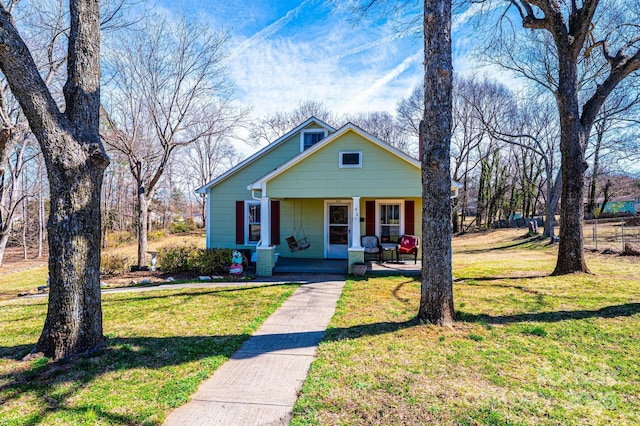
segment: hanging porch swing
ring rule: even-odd
[[[300,224],[299,228],[296,228],[296,200],[294,200],[294,215],[292,235],[285,239],[292,253],[298,251],[306,250],[310,247],[310,243],[308,242],[307,237],[304,232],[302,225],[302,203],[300,210]]]

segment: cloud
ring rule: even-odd
[[[296,7],[290,10],[283,16],[249,38],[236,47],[231,53],[230,57],[232,58],[241,54],[248,49],[273,36],[283,29],[284,27],[299,15],[306,5],[312,2],[312,0],[305,0]]]

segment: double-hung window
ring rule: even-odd
[[[245,221],[247,228],[245,234],[247,237],[247,244],[256,244],[260,240],[261,232],[261,206],[259,202],[247,202],[246,207],[246,221]]]
[[[401,232],[401,205],[398,203],[388,204],[379,204],[379,218],[380,240],[384,243],[395,243],[399,241]]]

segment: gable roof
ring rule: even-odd
[[[263,156],[303,129],[313,123],[327,130],[328,133],[335,132],[336,129],[313,116],[303,122],[287,133],[266,146],[254,154],[227,171],[201,187],[196,189],[194,193],[205,193],[212,187],[225,180],[239,171],[243,169]]]
[[[408,155],[355,125],[349,122],[332,134],[328,136],[275,169],[258,180],[247,186],[247,190],[260,190],[263,184],[279,175],[334,141],[349,131],[352,131],[361,136],[392,154],[400,158],[416,168],[421,169],[421,163]]]

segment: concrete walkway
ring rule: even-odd
[[[287,425],[291,416],[291,411],[310,365],[315,358],[317,347],[335,310],[336,303],[345,284],[344,280],[311,283],[303,285],[277,310],[265,322],[241,348],[206,381],[200,387],[190,402],[174,411],[168,417],[164,425]]]

